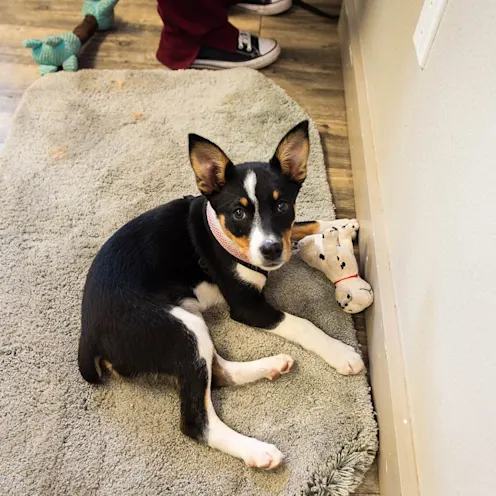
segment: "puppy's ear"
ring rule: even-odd
[[[199,189],[205,196],[220,191],[225,184],[226,180],[226,169],[233,167],[232,163],[223,151],[216,145],[203,137],[193,134],[189,134],[189,153],[191,164],[195,174],[197,184]]]
[[[309,136],[308,132],[309,122],[305,120],[289,131],[279,144],[275,153],[270,163],[275,168],[280,171],[294,181],[301,184],[305,180],[307,172],[307,164],[309,153]]]

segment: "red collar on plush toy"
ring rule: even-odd
[[[210,229],[213,235],[219,244],[229,253],[234,257],[248,264],[252,263],[237,246],[232,240],[227,237],[222,228],[218,219],[217,215],[215,211],[209,202],[207,202],[206,213],[207,221]]]
[[[348,279],[357,278],[358,276],[358,274],[355,274],[347,277],[345,277],[334,282],[333,284],[336,285],[340,282]]]

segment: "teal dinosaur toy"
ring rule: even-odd
[[[24,47],[32,49],[32,57],[39,66],[39,71],[41,75],[57,71],[61,68],[66,71],[74,72],[78,70],[78,57],[82,47],[98,30],[103,31],[111,29],[114,23],[114,8],[119,0],[85,0],[82,9],[84,20],[71,32],[66,32],[55,35],[50,35],[43,39],[28,39],[23,41]]]
[[[72,72],[78,70],[78,55],[82,46],[80,39],[72,32],[59,33],[61,34],[47,36],[44,40],[34,39],[28,39],[23,41],[24,46],[28,48],[32,48],[32,56],[39,66],[39,71],[41,75],[58,71],[61,66],[63,70]]]
[[[119,0],[85,0],[83,4],[82,11],[83,17],[90,15],[96,18],[98,25],[98,30],[103,31],[111,29],[114,24],[114,8]]]

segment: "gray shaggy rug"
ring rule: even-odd
[[[365,374],[342,377],[319,358],[279,338],[230,321],[223,307],[207,315],[215,344],[223,357],[240,361],[281,353],[292,354],[298,366],[276,382],[263,381],[242,387],[216,390],[213,397],[220,418],[239,432],[276,445],[285,455],[285,465],[272,472],[250,469],[243,462],[184,438],[179,429],[179,399],[167,378],[151,377],[132,381],[114,380],[102,387],[90,386],[80,377],[76,362],[80,323],[80,301],[87,269],[100,246],[118,227],[144,211],[182,195],[197,193],[187,154],[187,133],[194,132],[215,141],[235,161],[269,159],[283,134],[307,115],[285,92],[256,71],[236,70],[220,72],[112,71],[84,71],[44,76],[26,92],[0,160],[0,370],[0,493],[12,495],[161,495],[250,496],[312,494],[345,496],[359,484],[377,449],[376,424]],[[331,335],[357,347],[357,342],[351,318],[338,309],[330,282],[296,258],[268,279],[267,294],[280,308],[309,319]],[[317,128],[311,123],[311,155],[308,176],[297,205],[298,218],[334,218]]]

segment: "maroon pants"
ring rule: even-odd
[[[236,51],[238,36],[238,30],[228,22],[228,8],[241,0],[158,0],[158,12],[164,24],[157,53],[158,60],[171,69],[183,69],[189,67],[196,58],[201,45],[205,44],[215,48],[232,52]]]

